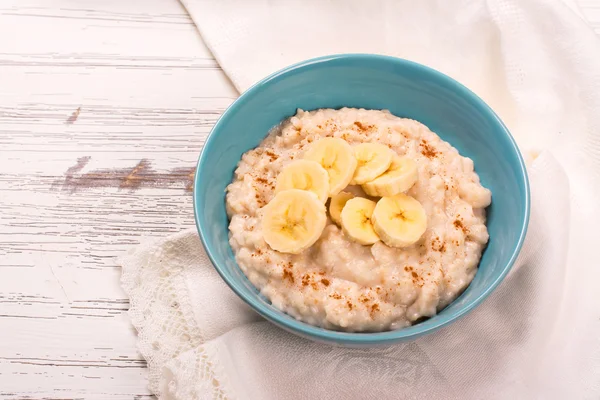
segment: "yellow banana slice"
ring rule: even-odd
[[[380,240],[374,229],[371,219],[376,203],[366,198],[356,197],[347,201],[341,212],[341,222],[344,233],[354,241],[364,245],[372,245]]]
[[[335,195],[331,198],[330,203],[329,209],[331,220],[339,226],[342,224],[341,219],[341,213],[347,201],[355,197],[352,193],[346,192],[343,191]]]
[[[292,162],[283,168],[278,177],[275,189],[276,194],[285,190],[294,189],[298,189],[313,192],[324,204],[327,200],[329,192],[329,176],[326,170],[317,162],[309,160],[298,160]]]
[[[346,187],[353,178],[357,163],[352,147],[344,140],[339,138],[323,138],[312,145],[309,150],[305,153],[304,159],[315,161],[321,165],[327,172],[329,176],[329,196],[333,196],[337,194]]]
[[[384,173],[373,180],[362,185],[363,190],[369,195],[381,197],[388,196],[393,196],[399,193],[405,192],[411,188],[416,182],[418,178],[418,174],[417,165],[415,161],[407,157],[401,157],[394,154],[390,167]]]
[[[262,222],[262,229],[264,240],[274,250],[284,253],[297,254],[313,245],[319,238],[326,225],[326,211],[325,206],[312,192],[296,189],[291,189],[279,192],[265,207]]]
[[[377,177],[385,172],[389,167],[392,161],[393,152],[387,147],[381,144],[373,143],[363,143],[354,147],[354,155],[358,162],[352,181],[352,184],[362,184],[373,180]]]
[[[377,203],[372,215],[372,220],[374,229],[384,243],[391,247],[407,247],[417,242],[426,230],[427,226],[427,215],[422,205],[415,199],[407,195],[401,193],[394,196],[381,198]]]

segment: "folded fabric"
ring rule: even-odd
[[[486,100],[505,121],[522,148],[542,152],[529,166],[532,194],[532,216],[525,246],[511,274],[485,302],[465,317],[438,332],[412,342],[384,348],[360,350],[330,347],[297,338],[262,320],[235,296],[217,275],[203,251],[195,230],[185,231],[157,242],[145,243],[122,260],[122,283],[131,300],[130,316],[139,333],[139,349],[148,362],[150,388],[162,399],[503,399],[600,399],[600,297],[595,293],[600,274],[597,261],[600,184],[600,41],[571,9],[558,0],[441,1],[437,0],[410,1],[306,0],[299,1],[183,0],[206,42],[234,84],[241,91],[269,73],[294,62],[320,55],[349,52],[363,52],[393,55],[424,63],[454,77]]]
[[[540,385],[558,398],[572,398],[574,388],[549,378],[556,374],[568,378],[578,367],[574,364],[564,372],[566,365],[547,362],[553,351],[551,334],[559,334],[568,340],[570,328],[556,326],[556,310],[561,307],[569,229],[569,196],[568,181],[561,168],[549,153],[543,153],[530,167],[533,213],[528,237],[514,269],[506,280],[488,300],[473,312],[446,329],[413,342],[384,348],[359,350],[330,347],[295,337],[263,320],[234,295],[217,274],[203,251],[196,230],[189,230],[160,241],[140,246],[137,251],[123,260],[123,284],[131,299],[130,316],[140,335],[140,350],[148,361],[153,389],[167,399],[223,398],[232,399],[330,399],[397,398],[462,398],[535,398]],[[560,210],[556,218],[544,218]]]

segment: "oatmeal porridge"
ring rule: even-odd
[[[461,156],[458,151],[419,122],[397,117],[386,111],[344,108],[301,111],[272,130],[258,147],[244,154],[227,189],[226,204],[229,218],[230,242],[238,264],[249,279],[274,306],[302,321],[329,329],[357,332],[371,332],[405,328],[424,318],[433,316],[456,298],[472,281],[488,237],[485,209],[491,202],[491,192],[482,186],[471,159]]]

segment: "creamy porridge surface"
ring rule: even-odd
[[[485,211],[491,200],[491,192],[480,184],[471,159],[461,156],[458,151],[419,122],[397,117],[386,111],[343,108],[339,110],[323,109],[309,112],[298,110],[297,114],[272,131],[258,147],[244,154],[227,189],[226,204],[230,222],[230,243],[240,267],[249,279],[274,306],[302,321],[330,329],[350,331],[379,331],[404,328],[425,317],[431,317],[455,299],[472,282],[483,250],[488,240]],[[372,245],[362,245],[349,239],[328,216],[326,226],[316,244],[298,254],[286,254],[274,250],[264,241],[261,223],[265,205],[274,198],[277,178],[283,167],[295,160],[301,159],[310,145],[325,137],[338,137],[353,145],[369,142],[383,144],[399,155],[412,158],[418,166],[418,181],[406,193],[420,202],[427,214],[427,229],[418,242],[407,248],[389,247],[380,241]],[[345,190],[366,197],[359,186],[350,186]]]

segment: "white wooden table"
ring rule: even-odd
[[[120,271],[114,259],[135,245],[142,237],[162,236],[193,226],[191,185],[195,163],[206,134],[223,110],[238,96],[204,45],[188,15],[176,0],[0,0],[0,399],[143,399],[152,397],[146,386],[145,362],[135,349],[136,336],[127,316],[128,302],[119,285]],[[600,1],[579,0],[580,8],[600,34]]]

